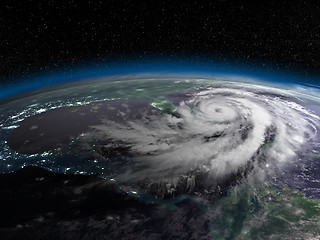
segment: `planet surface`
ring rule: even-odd
[[[182,74],[128,74],[81,80],[45,88],[2,101],[0,108],[0,145],[1,197],[5,203],[0,206],[3,216],[0,222],[0,235],[8,239],[53,239],[57,238],[70,239],[320,239],[320,94],[317,86],[285,84],[281,85],[256,79],[237,76]]]

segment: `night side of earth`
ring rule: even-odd
[[[99,76],[71,81],[10,96],[0,101],[0,193],[1,203],[0,238],[9,239],[197,239],[320,239],[320,94],[318,85],[284,82],[280,84],[251,77],[231,74],[165,73],[130,73],[107,76]]]

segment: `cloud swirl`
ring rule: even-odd
[[[93,127],[94,136],[103,139],[112,139],[120,142],[129,148],[134,157],[136,168],[129,170],[118,178],[125,180],[140,181],[146,178],[151,179],[156,182],[165,182],[175,186],[182,175],[197,171],[204,172],[213,183],[217,180],[225,178],[246,167],[251,162],[255,168],[259,168],[262,161],[255,161],[263,155],[263,163],[276,164],[282,164],[297,157],[297,151],[301,150],[316,135],[319,123],[319,117],[300,104],[300,100],[284,90],[246,84],[230,83],[228,84],[218,84],[195,91],[183,93],[185,98],[177,103],[177,109],[176,114],[161,114],[150,116],[124,123],[118,123],[106,120],[105,124]],[[190,185],[196,180],[193,175]]]

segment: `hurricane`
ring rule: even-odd
[[[202,190],[215,192],[220,185],[231,179],[237,179],[233,182],[245,181],[251,179],[262,181],[288,166],[298,164],[301,152],[305,152],[316,139],[319,126],[319,117],[312,111],[303,106],[303,101],[288,91],[269,87],[235,83],[220,84],[195,90],[169,94],[165,97],[174,103],[176,108],[174,113],[151,114],[124,122],[116,122],[105,118],[102,125],[92,126],[85,140],[96,139],[106,142],[111,139],[119,144],[129,152],[133,157],[135,168],[130,167],[123,173],[118,176],[119,180],[125,182],[137,182],[151,191],[157,185],[156,195],[163,196],[177,192],[183,188],[185,192],[198,192]],[[159,192],[159,186],[167,186]]]

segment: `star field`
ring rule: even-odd
[[[82,2],[70,0],[62,3],[54,0],[44,2],[32,0],[18,1],[4,3],[1,10],[0,23],[1,40],[0,45],[0,72],[1,80],[7,82],[13,81],[17,76],[26,76],[34,72],[64,68],[70,68],[78,63],[83,63],[89,61],[126,61],[131,59],[160,58],[174,59],[179,58],[206,59],[210,61],[232,62],[248,64],[253,63],[263,68],[286,69],[306,73],[313,72],[318,73],[320,65],[319,56],[320,16],[319,5],[301,1],[295,4],[287,1],[273,1],[245,4],[240,1],[235,3],[230,1],[216,1],[206,4],[200,1],[177,3],[166,1],[156,2],[128,1],[90,1]]]

